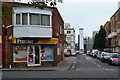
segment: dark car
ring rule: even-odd
[[[104,52],[102,52],[101,57],[101,61],[104,62],[108,62],[108,59],[111,57],[112,53]]]
[[[108,64],[111,65],[120,65],[120,54],[114,53],[112,55],[108,60]]]

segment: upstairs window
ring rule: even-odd
[[[67,37],[67,40],[71,40],[71,37]]]
[[[20,25],[20,19],[21,21],[20,15],[21,14],[16,14],[16,25]]]
[[[67,34],[70,34],[71,32],[72,31],[67,31]]]
[[[27,25],[28,23],[28,19],[27,21],[28,16],[27,18],[27,13],[22,13],[22,25]]]
[[[40,15],[38,14],[30,14],[30,25],[40,25]]]
[[[50,26],[51,21],[50,18],[51,20],[50,16],[50,15],[39,14],[31,13],[22,13],[20,14],[16,14],[16,25],[37,25],[46,26]],[[29,20],[28,21],[28,19],[29,19]]]
[[[46,26],[50,26],[50,16],[48,15],[41,15],[41,25]]]

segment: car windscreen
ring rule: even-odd
[[[111,53],[104,53],[104,56],[111,56]]]
[[[114,54],[113,53],[112,58],[120,58],[120,55],[116,54]]]

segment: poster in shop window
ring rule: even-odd
[[[26,62],[27,60],[27,50],[26,46],[22,45],[16,45],[14,46],[13,47],[13,61],[16,62]]]
[[[41,52],[41,61],[53,61],[53,50],[52,45],[44,45],[44,48]]]

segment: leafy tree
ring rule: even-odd
[[[66,40],[66,33],[64,36],[64,47],[67,48],[68,44],[68,42]]]
[[[94,41],[93,49],[97,49],[101,51],[103,51],[104,48],[106,43],[106,33],[102,25],[101,24],[100,29],[98,34],[96,34]]]
[[[102,51],[104,49],[106,42],[106,32],[101,24],[99,34],[99,45],[98,50]]]
[[[93,47],[93,49],[98,49],[98,44],[99,40],[98,42],[99,37],[98,32],[95,36]]]
[[[41,2],[37,2],[33,1],[34,2],[28,2],[28,4],[30,4],[35,7],[37,7],[41,9],[42,9],[46,8],[50,3],[50,6],[55,7],[57,4],[58,3],[54,0],[55,1],[49,1],[43,2],[45,1]],[[62,3],[62,0],[59,1]]]

